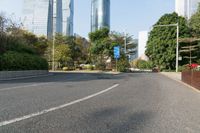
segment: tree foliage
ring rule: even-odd
[[[150,33],[147,45],[146,54],[153,62],[153,64],[157,66],[162,69],[173,69],[175,68],[176,52],[176,39],[177,31],[175,26],[173,27],[154,27],[152,31]],[[165,25],[178,23],[179,25],[179,35],[181,38],[188,37],[190,36],[188,27],[187,26],[185,18],[181,17],[180,17],[175,13],[171,13],[173,14],[166,14],[161,17],[155,25]]]
[[[189,26],[191,29],[192,35],[195,37],[200,37],[200,4],[199,4],[197,12],[193,15],[191,17],[189,21]]]
[[[5,17],[4,15],[0,15],[0,70],[46,70],[48,69],[48,65],[47,61],[43,58],[41,57],[46,49],[47,45],[47,40],[43,37],[38,37],[33,34],[23,30],[20,23],[19,24],[14,22],[10,19]]]
[[[116,46],[120,46],[121,50],[121,57],[119,61],[119,66],[121,70],[125,70],[128,65],[126,65],[128,61],[128,60],[124,53],[125,44],[124,41],[125,37],[123,33],[115,32],[113,32],[109,33],[109,30],[107,28],[103,28],[103,29],[98,30],[89,34],[89,36],[91,43],[90,51],[92,56],[93,56],[93,62],[99,66],[106,66],[106,60],[111,59],[111,63],[114,59],[114,47]],[[134,44],[133,41],[132,36],[127,35],[126,38],[127,44],[127,54],[132,54],[133,50],[135,50],[136,46],[135,42]],[[116,65],[110,65],[113,67]],[[98,68],[102,68],[104,67],[100,67]],[[124,63],[126,64],[122,65]],[[121,61],[121,64],[120,63]]]
[[[67,65],[67,61],[68,62],[72,60],[71,55],[71,51],[68,45],[64,44],[59,44],[61,45],[56,46],[55,51],[55,61],[59,62],[61,65]]]

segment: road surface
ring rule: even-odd
[[[162,75],[153,73],[131,73],[115,75],[110,74],[64,73],[58,73],[52,76],[28,79],[7,81],[0,82],[0,133],[200,133],[200,94],[182,84],[168,78]]]

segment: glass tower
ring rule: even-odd
[[[180,16],[187,17],[185,18],[190,19],[193,14],[196,13],[198,6],[198,5],[200,2],[200,0],[176,0],[176,4],[174,5],[176,5],[175,9],[176,13]]]
[[[92,0],[91,7],[91,31],[93,32],[104,27],[110,28],[110,0]]]
[[[49,0],[24,0],[23,11],[23,22],[24,28],[33,33],[37,35],[46,35],[47,33],[47,26],[48,12]]]
[[[52,38],[54,32],[69,36],[73,35],[73,26],[74,6],[74,0],[24,0],[24,5],[23,12],[24,18],[24,28],[33,33],[37,35],[44,35],[48,37],[48,38]]]
[[[63,0],[63,34],[69,36],[73,36],[73,28],[74,12],[74,0]]]

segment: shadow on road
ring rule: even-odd
[[[153,114],[152,112],[144,111],[132,112],[134,113],[127,112],[126,108],[119,107],[121,108],[108,108],[100,110],[89,115],[88,117],[84,118],[84,120],[77,124],[81,125],[81,123],[85,123],[87,127],[89,124],[89,131],[94,131],[100,133],[104,132],[109,133],[126,133],[131,132],[129,133],[139,132],[137,131],[142,132],[147,123],[149,123],[151,119],[152,120],[154,115]]]
[[[0,84],[5,83],[13,84],[16,83],[40,83],[57,82],[81,82],[85,81],[102,80],[110,80],[110,79],[114,80],[121,79],[125,77],[126,76],[122,74],[116,75],[110,74],[94,73],[53,73],[53,75],[44,77],[31,78],[25,79],[19,79],[7,81],[0,81]]]
[[[126,80],[130,78],[131,77],[141,77],[144,75],[140,75],[143,73],[141,72],[137,73],[128,73],[114,74],[96,73],[53,73],[53,75],[44,77],[40,77],[25,79],[19,79],[7,81],[0,81],[0,85],[3,84],[11,84],[28,83],[44,83],[55,82],[59,83],[70,82],[83,82],[87,81],[104,80],[118,80],[122,79]],[[148,73],[144,73],[142,74],[146,74]]]

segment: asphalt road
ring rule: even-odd
[[[200,133],[200,94],[182,84],[168,78],[159,74],[149,73],[131,73],[115,75],[109,74],[96,74],[76,73],[66,74],[58,73],[52,76],[28,79],[7,81],[0,82],[0,133]]]

